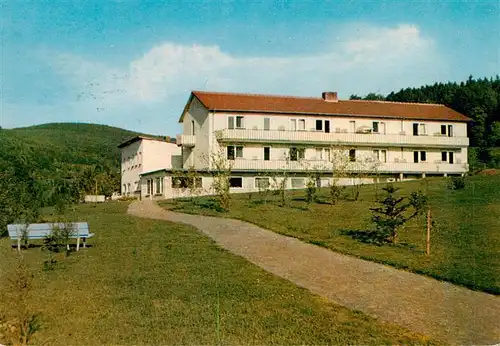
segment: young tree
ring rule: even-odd
[[[212,187],[217,196],[219,203],[220,207],[225,210],[229,210],[231,198],[230,193],[230,179],[233,165],[231,161],[226,158],[224,148],[222,148],[217,152],[210,154],[211,169],[213,177]]]
[[[393,243],[397,242],[398,234],[399,229],[407,222],[411,219],[425,212],[427,205],[427,198],[422,192],[418,191],[412,193],[409,199],[409,202],[405,202],[406,197],[397,197],[396,193],[399,189],[395,187],[391,184],[382,189],[386,192],[386,196],[377,202],[381,205],[379,207],[371,208],[372,214],[372,220],[376,225],[376,233],[378,238],[383,242]]]
[[[286,153],[284,160],[285,164],[277,170],[271,174],[274,192],[279,195],[281,206],[286,206],[288,203],[287,199],[286,192],[287,187],[290,176],[290,167],[291,161],[290,156]]]
[[[346,150],[344,147],[338,146],[332,146],[330,149],[330,154],[331,172],[332,178],[329,187],[330,204],[335,205],[340,199],[344,190],[344,186],[339,185],[340,179],[347,176],[350,164],[347,148]]]

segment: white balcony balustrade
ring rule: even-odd
[[[367,163],[361,162],[350,162],[346,171],[354,172],[393,173],[417,173],[415,174],[428,173],[430,174],[435,173],[464,173],[468,171],[468,164],[450,164],[445,162],[437,163],[418,163],[396,162],[379,163],[371,162]],[[326,161],[308,160],[293,161],[281,160],[269,160],[271,161],[248,159],[237,159],[232,161],[232,171],[273,171],[286,170],[295,172],[316,171],[328,172],[332,170],[332,164]]]
[[[350,133],[336,132],[328,133],[317,131],[284,131],[244,129],[224,129],[216,132],[217,139],[221,142],[231,142],[235,141],[239,142],[272,143],[284,143],[288,144],[293,143],[316,144],[326,145],[330,144],[335,145],[372,145],[406,147],[433,147],[437,148],[450,147],[457,148],[469,146],[469,137],[446,137],[439,135],[425,135],[417,136],[397,134],[355,133]]]
[[[195,135],[191,135],[181,134],[176,136],[176,142],[178,146],[192,147],[196,146],[195,145],[196,140]]]

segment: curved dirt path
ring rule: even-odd
[[[329,299],[333,302],[368,314],[447,343],[466,345],[474,345],[496,344],[500,342],[500,297],[474,291],[455,285],[372,262],[341,254],[263,229],[255,225],[237,220],[185,214],[168,211],[149,201],[134,202],[129,206],[128,213],[140,217],[165,220],[192,225],[213,239],[222,247],[244,258],[270,272]]]

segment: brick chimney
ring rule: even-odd
[[[338,102],[337,92],[323,92],[322,95],[322,99],[327,102]]]

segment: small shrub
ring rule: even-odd
[[[57,266],[57,261],[55,258],[51,257],[47,260],[43,261],[42,267],[43,271],[51,271],[55,270],[56,264]]]
[[[466,184],[465,177],[450,177],[448,181],[448,188],[452,190],[464,189]]]
[[[313,179],[309,179],[307,182],[306,189],[306,201],[308,205],[316,200],[316,193],[317,189],[316,188],[316,184],[314,180]]]
[[[124,202],[129,201],[133,201],[138,200],[138,197],[136,196],[123,196],[116,200]]]
[[[3,334],[3,339],[5,339],[7,344],[20,345],[28,345],[32,338],[33,334],[40,330],[41,325],[38,314],[34,313],[30,306],[29,301],[30,294],[32,287],[33,275],[29,270],[24,261],[24,258],[20,256],[14,275],[8,280],[9,284],[7,291],[9,296],[7,301],[13,304],[9,310],[9,316],[1,316],[0,321],[0,334]]]
[[[217,212],[223,212],[227,211],[220,205],[220,202],[212,199],[208,199],[210,200],[199,200],[197,204],[198,207],[202,208],[209,209],[213,210]]]
[[[44,238],[44,244],[42,249],[51,252],[61,252],[66,251],[66,255],[70,254],[68,249],[69,243],[70,238],[74,231],[72,227],[68,224],[65,224],[65,227],[54,226],[50,234]]]
[[[343,196],[345,190],[345,186],[340,186],[335,183],[332,183],[329,187],[330,204],[335,205]]]

